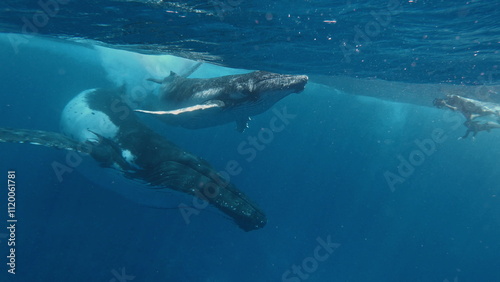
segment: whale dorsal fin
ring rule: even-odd
[[[170,79],[178,76],[176,72],[171,71],[170,72],[169,76],[168,76],[163,79],[148,78],[147,81],[156,82],[154,83],[163,84],[165,82],[166,82]]]

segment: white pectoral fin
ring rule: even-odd
[[[222,107],[225,106],[223,102],[219,100],[213,100],[207,102],[203,104],[182,108],[174,110],[166,111],[157,111],[139,110],[135,110],[136,112],[140,112],[149,114],[162,115],[176,115],[188,112],[192,112],[206,109]]]

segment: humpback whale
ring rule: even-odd
[[[162,80],[154,79],[148,79],[161,85],[157,94],[157,99],[137,111],[148,114],[156,114],[164,123],[191,129],[203,128],[235,122],[237,130],[241,132],[247,128],[250,117],[263,113],[280,100],[290,94],[303,91],[308,80],[307,75],[286,75],[261,71],[255,71],[250,73],[203,79],[199,78],[188,78],[172,72]]]
[[[433,104],[438,108],[447,108],[452,110],[461,112],[467,120],[475,119],[476,118],[491,115],[500,118],[500,104],[491,102],[487,102],[474,99],[470,98],[463,97],[458,95],[446,95],[445,99],[439,98],[434,99]]]
[[[90,89],[80,93],[67,104],[61,116],[61,127],[62,133],[23,129],[12,129],[0,128],[0,142],[27,143],[80,152],[89,155],[102,166],[116,170],[124,177],[138,181],[144,188],[159,191],[170,189],[191,195],[205,200],[233,219],[236,224],[245,231],[249,231],[261,228],[266,224],[267,219],[262,210],[232,184],[222,178],[209,163],[194,155],[187,152],[145,126],[127,104],[122,100],[123,96],[115,91],[100,89]]]
[[[468,137],[470,133],[473,133],[472,139],[481,131],[485,131],[489,132],[493,129],[500,128],[500,105],[496,103],[482,101],[457,95],[446,95],[445,99],[439,98],[434,99],[433,104],[438,108],[445,108],[462,113],[466,119],[464,125],[467,129],[465,135],[458,139],[464,139]],[[493,120],[489,121],[488,122],[488,118]]]

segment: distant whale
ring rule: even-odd
[[[285,75],[261,71],[255,71],[247,74],[233,75],[204,79],[181,76],[173,72],[163,80],[151,79],[149,80],[161,84],[158,99],[136,111],[151,114],[156,114],[165,123],[191,129],[203,128],[235,122],[238,131],[242,131],[247,128],[250,117],[263,113],[280,100],[292,93],[302,92],[309,78],[305,75]]]
[[[121,96],[113,91],[98,89],[90,89],[81,93],[68,103],[63,112],[61,119],[61,128],[64,135],[59,133],[33,130],[13,129],[0,128],[0,142],[28,143],[81,152],[92,156],[101,166],[115,169],[125,177],[139,181],[144,189],[151,189],[160,191],[170,189],[182,192],[205,200],[233,219],[238,226],[246,231],[262,228],[267,222],[265,214],[243,193],[230,183],[226,181],[204,160],[183,150],[142,124],[128,105],[123,101]]]

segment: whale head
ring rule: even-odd
[[[308,80],[307,75],[286,75],[262,71],[256,71],[247,74],[236,76],[231,80],[226,90],[225,95],[221,95],[220,100],[228,106],[250,108],[252,115],[264,112],[281,99],[293,93],[299,93],[303,91]]]

